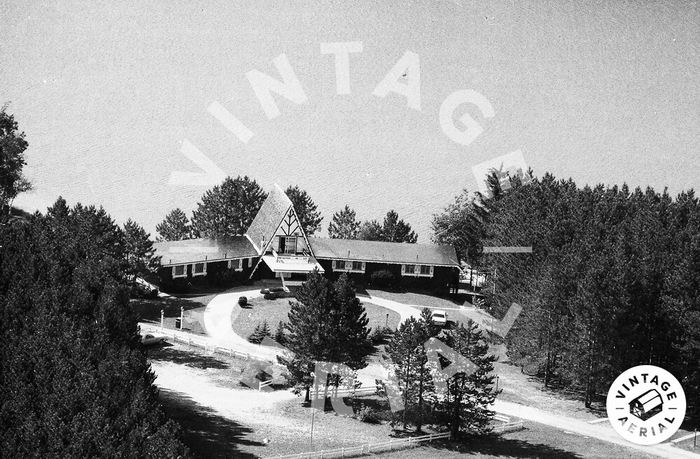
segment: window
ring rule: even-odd
[[[172,267],[172,277],[175,278],[187,277],[187,265],[178,265]]]
[[[365,264],[364,262],[354,261],[352,263],[352,271],[355,271],[364,272],[365,268]]]
[[[206,263],[195,263],[193,266],[193,276],[202,276],[206,275]]]
[[[241,261],[240,259],[236,259],[234,260],[229,260],[228,263],[228,269],[233,269],[237,271],[238,271],[242,270],[241,265]]]
[[[335,264],[334,269],[337,270],[345,270],[345,261],[343,260],[335,260]]]
[[[297,236],[279,236],[278,253],[285,254],[296,254],[297,250]]]
[[[406,275],[414,275],[415,273],[415,265],[411,264],[406,264],[408,265],[403,265],[403,274]]]
[[[420,268],[420,274],[423,276],[431,276],[433,273],[433,267],[428,265],[421,265]]]

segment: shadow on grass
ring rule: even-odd
[[[148,358],[154,360],[172,362],[178,364],[183,364],[187,366],[202,369],[224,369],[229,368],[229,365],[213,357],[201,355],[202,354],[175,349],[167,345],[164,346],[148,348]]]
[[[174,297],[159,297],[151,299],[130,299],[130,305],[139,321],[152,321],[159,322],[160,318],[161,310],[163,310],[166,317],[179,317],[181,308],[183,308],[185,311],[206,306],[206,303]]]
[[[584,457],[582,456],[553,446],[537,443],[531,443],[523,440],[504,438],[497,435],[485,435],[487,436],[466,439],[461,442],[452,441],[434,442],[427,445],[436,449],[446,450],[458,452],[463,454],[468,453],[482,455],[527,458],[537,457],[542,458],[574,459]]]
[[[192,452],[194,457],[209,458],[222,458],[226,457],[247,458],[254,458],[258,456],[239,450],[239,445],[256,446],[264,446],[261,442],[254,441],[246,438],[252,431],[251,429],[219,415],[211,409],[198,404],[191,399],[179,393],[160,389],[160,399],[167,414],[183,428],[182,439]]]

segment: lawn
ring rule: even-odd
[[[199,298],[188,299],[170,296],[171,297],[159,297],[152,299],[131,299],[130,304],[131,308],[137,315],[138,321],[145,321],[160,322],[161,309],[163,311],[166,318],[180,317],[181,306],[186,311],[204,307],[207,303],[205,299]]]
[[[454,300],[447,298],[443,298],[427,294],[408,292],[395,292],[382,290],[368,289],[366,291],[369,295],[405,304],[423,306],[431,308],[448,309],[455,309],[465,304],[464,300]]]
[[[248,422],[238,421],[239,412],[232,418],[222,416],[211,407],[198,404],[185,395],[161,389],[161,400],[169,413],[183,426],[185,443],[192,448],[196,457],[264,457],[385,441],[401,432],[393,432],[389,424],[368,424],[355,419],[317,410],[314,414],[314,439],[312,447],[310,435],[312,410],[301,405],[301,398],[295,398],[277,403],[271,412],[262,412],[254,417],[247,416]],[[460,456],[493,458],[506,457],[548,457],[567,458],[590,457],[649,458],[653,457],[634,450],[552,427],[526,421],[524,430],[469,440],[465,442],[437,442],[417,448],[375,455],[390,458],[456,457]],[[208,355],[203,351],[177,344],[173,346],[149,349],[149,359],[171,362],[205,371],[210,380],[221,386],[240,389],[237,378],[248,362],[218,355]],[[377,397],[359,397],[357,404],[371,404]],[[280,420],[295,428],[280,426]],[[250,390],[251,396],[258,395],[258,391]],[[268,445],[262,439],[270,439]]]
[[[284,322],[288,322],[288,314],[291,308],[289,302],[294,300],[294,298],[284,298],[272,300],[266,300],[261,297],[249,300],[249,307],[245,308],[235,309],[232,315],[236,317],[232,322],[232,328],[238,335],[247,338],[253,331],[256,325],[261,324],[266,320],[273,334],[277,326],[280,321]],[[369,320],[369,327],[374,329],[385,326],[385,324],[394,329],[399,325],[400,315],[394,311],[369,303],[363,303]]]
[[[606,458],[610,457],[619,458],[632,458],[649,459],[657,457],[653,455],[646,455],[638,450],[628,448],[552,427],[526,421],[524,430],[502,434],[498,436],[494,435],[470,440],[464,444],[456,444],[452,442],[436,443],[417,448],[382,454],[380,457],[408,459],[431,457],[438,458],[454,457],[461,456],[487,458],[522,457],[555,458],[580,458],[585,457]]]

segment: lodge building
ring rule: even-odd
[[[308,273],[317,270],[331,279],[347,272],[356,284],[365,285],[384,283],[446,292],[457,286],[460,266],[454,246],[440,245],[307,237],[300,225],[291,201],[280,187],[275,185],[244,235],[218,239],[198,239],[158,242],[154,244],[156,255],[161,257],[160,280],[162,286],[175,290],[182,289],[191,284],[232,285],[268,278],[279,278],[283,285],[286,279],[304,279]]]

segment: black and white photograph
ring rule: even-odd
[[[361,458],[700,458],[700,237],[700,49],[700,3],[696,0],[352,0],[36,1],[0,0],[0,458]]]

